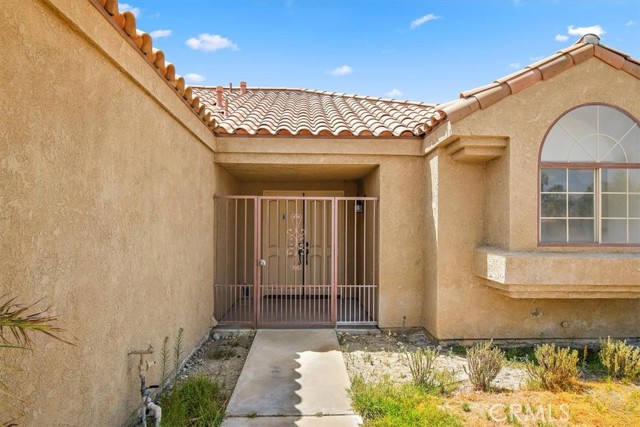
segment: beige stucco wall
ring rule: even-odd
[[[485,280],[474,275],[472,269],[475,247],[492,246],[515,252],[640,253],[639,248],[540,248],[537,241],[537,182],[539,149],[545,133],[554,120],[567,110],[579,104],[594,102],[615,104],[640,118],[640,103],[636,95],[640,90],[640,81],[593,58],[548,81],[539,83],[488,108],[475,113],[452,126],[455,134],[509,136],[509,144],[502,157],[480,165],[457,163],[441,148],[438,154],[438,198],[439,216],[437,220],[438,249],[437,298],[438,310],[437,337],[445,339],[474,338],[589,338],[608,336],[640,336],[640,299],[574,299],[560,298],[538,299],[532,298],[516,299],[505,296],[486,286]],[[600,268],[592,269],[592,282],[610,283],[606,279],[612,272],[603,260]],[[566,268],[572,263],[564,256],[554,261],[556,268]],[[547,276],[527,269],[526,273],[535,281]],[[627,260],[637,264],[637,256]]]
[[[138,359],[127,356],[127,350],[155,346],[157,359],[163,336],[175,336],[179,327],[185,328],[185,348],[188,352],[207,333],[212,321],[212,196],[214,192],[213,135],[160,77],[88,1],[58,0],[49,2],[10,0],[3,2],[0,35],[3,83],[0,91],[0,295],[11,294],[24,304],[44,298],[75,347],[38,336],[34,352],[3,351],[4,357],[21,369],[8,371],[3,364],[3,376],[24,402],[24,415],[19,425],[120,425],[139,402]],[[155,367],[149,375],[151,381],[157,380],[159,369]]]

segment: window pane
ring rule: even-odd
[[[601,233],[602,231],[602,242],[609,243],[626,243],[627,241],[626,234],[627,230],[626,228],[627,220],[602,220]]]
[[[629,197],[629,218],[640,218],[640,195],[635,194],[630,194]]]
[[[629,243],[640,243],[640,220],[630,220],[629,223]]]
[[[602,218],[610,218],[614,217],[621,218],[627,218],[627,195],[625,194],[620,195],[616,194],[603,194],[601,200],[602,198]]]
[[[640,169],[629,169],[628,171],[629,183],[629,191],[632,192],[640,192]]]
[[[627,179],[627,169],[601,169],[602,191],[605,192],[627,192],[627,187],[626,183]]]
[[[581,195],[569,194],[569,217],[593,218],[594,206],[594,195]]]
[[[598,106],[599,120],[599,129],[601,134],[607,135],[618,141],[631,129],[634,124],[633,120],[619,110],[615,108],[607,106]]]
[[[628,162],[631,163],[640,163],[640,130],[636,124],[634,128],[620,141],[620,144],[623,148],[626,153]]]
[[[541,194],[541,217],[566,217],[566,194]]]
[[[562,192],[566,191],[566,169],[541,169],[541,190],[544,192]]]
[[[541,242],[566,242],[566,220],[562,219],[553,219],[549,220],[543,219],[541,222]]]
[[[597,162],[597,139],[596,135],[591,135],[579,140],[579,142],[572,147],[569,158],[569,161],[576,162]]]
[[[568,192],[593,192],[594,186],[594,173],[593,169],[569,169],[568,172]]]
[[[584,106],[571,111],[561,118],[559,122],[568,132],[578,140],[582,139],[589,135],[594,135],[596,132],[597,106],[592,105],[590,106]]]
[[[594,242],[594,220],[587,220],[579,219],[581,220],[569,219],[569,242]]]
[[[562,127],[556,124],[549,132],[545,140],[541,156],[541,161],[551,161],[566,162],[569,157],[569,152],[575,141]]]
[[[620,163],[627,163],[627,159],[624,151],[621,146],[616,143],[605,136],[599,136],[600,143],[599,148],[599,162]]]

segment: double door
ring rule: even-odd
[[[334,217],[334,209],[335,197],[342,196],[342,192],[266,192],[261,201],[261,234],[262,265],[261,277],[262,295],[272,296],[305,297],[327,297],[331,295],[331,288],[334,256],[333,252],[335,224]]]

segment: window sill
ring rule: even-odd
[[[550,253],[528,252],[511,252],[489,247],[478,247],[474,254],[474,274],[486,280],[485,284],[492,289],[511,298],[581,299],[617,299],[640,298],[640,254],[618,253]]]

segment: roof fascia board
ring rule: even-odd
[[[324,155],[331,155],[336,154],[340,155],[361,156],[369,155],[384,156],[406,156],[421,157],[422,138],[361,138],[321,137],[277,137],[272,136],[264,137],[244,137],[236,136],[230,137],[218,136],[216,140],[216,153],[252,154],[266,154],[293,155],[303,154]]]

